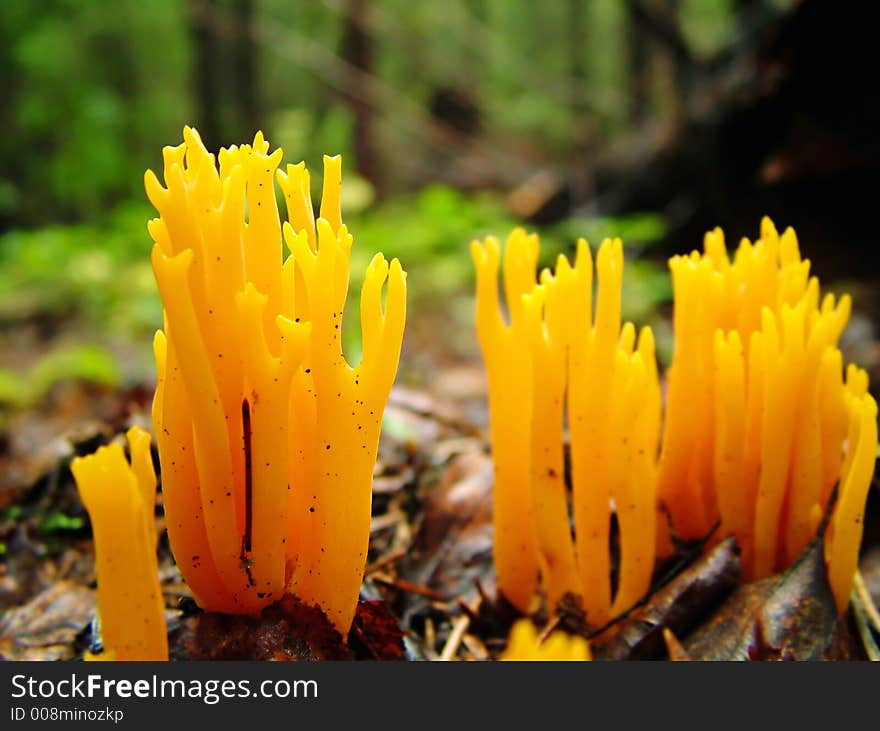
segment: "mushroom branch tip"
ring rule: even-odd
[[[282,153],[257,132],[252,144],[235,145],[210,154],[193,128],[185,127],[183,144],[164,148],[164,185],[151,170],[145,175],[146,193],[160,215],[147,226],[154,243],[152,261],[166,320],[153,341],[159,379],[153,406],[153,424],[159,448],[169,538],[175,557],[200,606],[218,612],[254,614],[289,591],[322,609],[345,636],[354,614],[368,548],[372,476],[384,408],[397,371],[406,312],[406,274],[398,260],[376,255],[366,270],[359,304],[364,356],[352,367],[342,352],[342,328],[348,290],[353,237],[341,217],[342,159],[325,155],[320,213],[313,212],[309,172],[303,163],[280,168]],[[276,182],[287,207],[283,224],[276,199]]]

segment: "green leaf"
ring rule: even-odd
[[[4,369],[0,369],[0,406],[5,405],[19,406],[24,404],[26,400],[27,386],[27,382],[25,378],[16,372]]]
[[[44,534],[49,534],[62,531],[75,531],[79,530],[85,525],[85,521],[82,517],[74,516],[70,516],[60,512],[56,512],[45,517],[39,526],[39,530]]]
[[[120,384],[121,378],[119,366],[115,358],[104,349],[96,346],[85,345],[56,350],[43,358],[30,373],[30,394],[32,398],[38,398],[45,394],[58,382],[79,380],[112,387]]]

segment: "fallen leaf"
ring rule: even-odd
[[[96,596],[93,590],[68,581],[60,581],[39,594],[25,605],[8,610],[0,620],[0,660],[49,660],[72,659],[75,654],[74,646],[76,638],[90,622],[96,608]]]
[[[654,594],[646,605],[636,610],[590,643],[594,659],[618,660],[623,659],[647,659],[664,657],[665,649],[663,630],[667,627],[677,637],[683,637],[715,607],[735,586],[741,574],[739,550],[733,537],[726,539]]]
[[[693,660],[749,660],[748,643],[754,636],[755,617],[761,606],[778,581],[778,576],[749,583],[737,588],[708,620],[689,635],[684,642],[685,651]],[[748,641],[742,642],[745,637]]]
[[[750,646],[750,658],[755,659],[792,660],[815,660],[824,658],[831,649],[836,633],[838,617],[833,596],[828,582],[824,556],[824,543],[821,536],[813,539],[799,558],[783,575],[761,606],[754,635],[759,638],[757,646]]]
[[[491,459],[481,451],[472,451],[454,456],[443,471],[437,484],[424,490],[422,523],[412,552],[399,566],[401,575],[411,582],[428,586],[449,599],[472,600],[476,595],[475,578],[486,586],[495,583],[492,562],[492,526],[491,497],[493,468]]]
[[[812,541],[794,564],[783,574],[752,582],[739,588],[718,609],[708,621],[689,635],[684,642],[686,652],[695,660],[815,660],[850,655],[849,642],[843,623],[839,623],[833,598],[827,580],[822,539],[820,535]]]

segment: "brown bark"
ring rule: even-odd
[[[374,45],[368,24],[369,4],[368,0],[347,0],[345,8],[344,25],[342,40],[342,56],[348,67],[347,91],[344,95],[345,100],[352,112],[354,119],[353,141],[356,169],[359,174],[371,182],[377,190],[381,190],[381,170],[374,137],[374,105],[370,95],[370,88],[359,81],[367,75],[372,76],[374,64]]]
[[[221,143],[220,124],[220,71],[218,63],[218,53],[219,41],[212,15],[217,11],[216,0],[187,0],[187,6],[190,34],[192,38],[194,57],[194,66],[192,70],[192,78],[193,92],[196,103],[196,114],[194,122],[208,149],[217,149]]]

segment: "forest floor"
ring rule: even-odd
[[[469,417],[480,406],[467,400],[439,399],[427,391],[398,387],[391,396],[375,475],[371,545],[359,612],[347,648],[303,608],[290,604],[267,613],[261,621],[211,617],[197,608],[170,555],[159,509],[160,571],[174,658],[336,658],[489,659],[499,655],[516,612],[496,597],[492,559],[491,487],[492,466],[483,429]],[[9,659],[67,659],[80,657],[91,645],[96,602],[93,549],[86,518],[69,471],[69,460],[120,434],[131,422],[144,424],[151,393],[143,387],[120,392],[71,385],[55,394],[45,410],[22,419],[16,443],[42,444],[40,453],[4,453],[3,519],[0,532],[5,548],[0,570],[0,656]],[[645,604],[592,639],[595,656],[613,658],[656,657],[726,658],[753,656],[864,658],[862,608],[839,623],[823,576],[818,543],[786,576],[740,586],[736,553],[728,542],[718,544],[701,558],[700,546],[690,546],[658,569],[655,591]],[[880,545],[874,544],[862,556],[862,576],[875,604],[880,600]],[[475,364],[448,370],[444,377],[461,390],[479,392],[481,369]],[[574,614],[561,620],[572,631],[582,630]],[[680,645],[671,637],[663,638],[663,627],[670,628]]]
[[[400,378],[387,407],[374,479],[370,549],[357,617],[346,643],[317,613],[289,598],[267,609],[261,618],[235,618],[206,614],[197,607],[172,558],[163,526],[160,490],[157,511],[161,583],[166,607],[172,659],[495,659],[504,648],[509,628],[518,613],[497,595],[492,560],[492,465],[487,435],[485,376],[472,337],[439,320],[409,331]],[[151,384],[119,389],[77,382],[57,384],[37,407],[11,415],[0,443],[0,659],[73,659],[99,647],[95,631],[96,587],[90,527],[69,470],[70,460],[116,438],[132,423],[149,427]],[[709,536],[705,544],[680,545],[678,553],[658,564],[651,592],[632,610],[605,628],[586,628],[575,610],[553,621],[547,630],[558,626],[590,636],[594,658],[753,659],[863,659],[876,654],[880,621],[874,608],[880,601],[880,492],[875,481],[869,500],[859,589],[847,615],[839,620],[824,575],[821,544],[816,540],[786,574],[751,583],[741,582],[738,554],[732,542]],[[852,346],[871,357],[878,345],[866,335]],[[544,627],[548,620],[540,613],[534,617]]]

